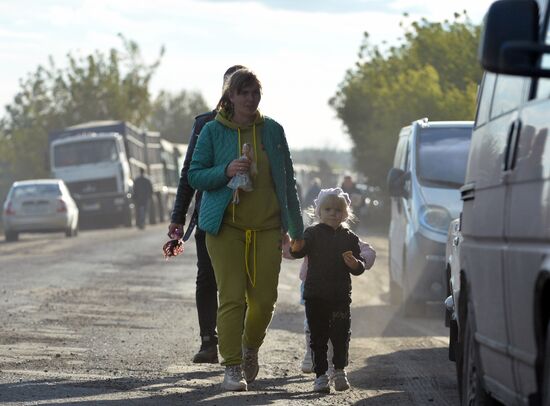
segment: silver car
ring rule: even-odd
[[[58,179],[43,179],[39,180],[30,180],[14,182],[3,205],[3,226],[6,241],[17,241],[20,232],[65,232],[67,237],[77,236],[78,230],[78,224],[79,213],[78,208],[71,196],[67,187],[63,181]]]

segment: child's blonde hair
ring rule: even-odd
[[[322,189],[314,201],[315,207],[310,207],[306,212],[311,219],[315,222],[320,219],[320,209],[330,203],[336,203],[343,212],[344,214],[342,225],[349,228],[349,222],[354,222],[356,218],[351,207],[351,201],[348,194],[344,192],[341,188],[337,187],[338,188]]]

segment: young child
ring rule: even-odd
[[[332,380],[336,391],[346,390],[350,388],[345,369],[348,363],[348,356],[351,322],[350,306],[351,302],[351,279],[350,274],[359,275],[365,271],[365,263],[360,254],[359,237],[346,227],[345,222],[351,214],[350,197],[339,188],[321,190],[315,202],[315,214],[320,223],[306,229],[303,240],[292,241],[291,254],[298,259],[308,255],[308,266],[303,295],[305,302],[306,315],[310,331],[310,346],[312,351],[315,376],[314,392],[330,393],[330,388],[328,375],[327,344],[330,338],[333,346],[333,362],[335,370]]]
[[[301,370],[305,373],[313,373],[313,362],[310,344],[310,331],[306,317],[304,320],[305,346],[305,350],[304,357],[301,364]],[[376,257],[376,252],[372,246],[366,242],[359,240],[360,254],[365,263],[365,270],[371,269],[374,264]],[[303,298],[304,284],[307,276],[308,258],[306,255],[300,268],[300,276],[301,284],[300,288],[301,292],[301,305],[306,304]],[[327,374],[330,380],[334,375],[334,366],[332,362],[333,354],[333,349],[331,341],[329,339],[327,355],[328,365],[328,369]]]

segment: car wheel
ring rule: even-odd
[[[448,356],[450,361],[457,361],[457,357],[458,335],[458,324],[456,320],[450,320],[449,329],[449,347]]]
[[[5,240],[8,242],[13,242],[18,241],[19,237],[19,233],[14,231],[6,231],[5,234]]]
[[[462,346],[460,368],[460,385],[461,405],[476,406],[488,406],[495,405],[494,401],[488,394],[483,387],[482,374],[478,349],[474,338],[475,330],[472,312],[469,312],[464,328],[465,328]]]
[[[546,333],[546,339],[544,351],[544,362],[542,380],[541,385],[541,390],[542,406],[550,406],[550,321],[547,326]]]

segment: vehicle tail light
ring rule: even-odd
[[[7,216],[11,215],[15,215],[16,214],[12,207],[12,203],[13,202],[9,201],[5,209],[4,214]]]
[[[59,199],[57,201],[57,210],[56,210],[58,213],[67,212],[67,208],[66,204],[63,200]]]

